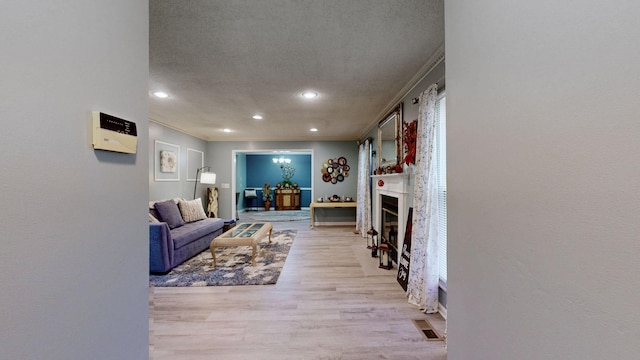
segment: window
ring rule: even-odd
[[[435,119],[436,123],[435,138],[436,174],[438,197],[438,241],[438,251],[440,279],[445,285],[447,281],[447,203],[446,198],[447,194],[446,173],[446,99],[445,94],[443,91],[438,97],[435,108]]]

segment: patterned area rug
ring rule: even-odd
[[[273,210],[267,211],[261,210],[259,211],[246,211],[239,214],[240,220],[245,222],[250,221],[257,221],[280,222],[287,221],[310,220],[310,210],[285,210],[277,211]]]
[[[267,285],[276,283],[284,265],[285,261],[297,232],[293,230],[274,230],[271,237],[272,243],[268,243],[267,236],[260,241],[256,257],[256,267],[251,267],[251,254],[252,250],[250,246],[230,247],[224,247],[216,249],[217,267],[213,268],[213,260],[209,248],[174,269],[165,275],[150,275],[150,286],[159,287],[185,287],[251,285]]]

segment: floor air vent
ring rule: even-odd
[[[433,328],[429,322],[425,319],[414,319],[412,321],[416,327],[420,332],[425,340],[430,341],[434,341],[443,340]]]

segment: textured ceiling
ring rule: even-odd
[[[267,0],[263,1],[235,0],[150,0],[150,63],[149,92],[164,91],[171,95],[166,100],[150,96],[150,116],[152,120],[206,140],[231,141],[240,140],[259,141],[354,140],[362,137],[399,99],[432,58],[442,51],[444,40],[444,23],[443,0]],[[313,100],[303,99],[300,94],[310,88],[321,94]],[[251,119],[254,114],[263,115],[263,120]],[[313,126],[319,130],[314,133],[309,131]]]

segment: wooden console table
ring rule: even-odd
[[[314,208],[341,208],[356,207],[358,203],[354,202],[312,202],[310,205],[310,212],[311,222],[310,227],[313,228],[315,224],[314,213]]]
[[[300,189],[275,189],[275,210],[301,210],[300,199]]]

